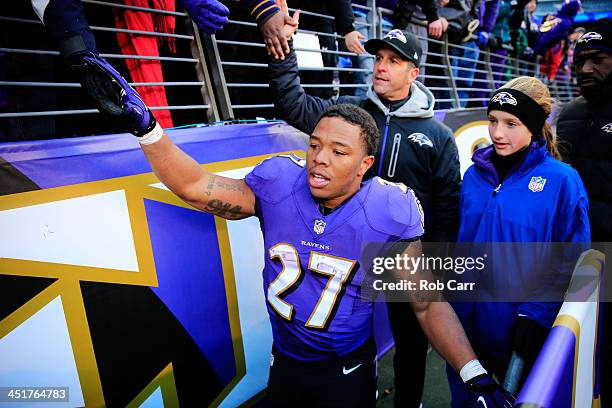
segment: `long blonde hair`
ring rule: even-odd
[[[515,89],[525,94],[531,98],[543,108],[547,115],[551,113],[554,101],[547,86],[541,81],[534,77],[522,76],[513,79],[501,87],[504,88]],[[561,160],[561,154],[560,154],[556,139],[553,133],[552,128],[548,121],[546,121],[541,132],[547,143],[547,148],[550,154],[556,159]]]

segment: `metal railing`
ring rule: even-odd
[[[269,90],[268,67],[265,47],[255,23],[232,16],[227,27],[221,32],[205,39],[212,73],[217,95],[221,117],[225,119],[237,117],[250,117],[254,115],[272,118],[276,115]],[[366,83],[354,83],[343,81],[342,76],[371,73],[371,67],[350,66],[338,67],[338,58],[349,57],[355,60],[356,54],[343,49],[344,38],[331,29],[334,17],[328,14],[302,10],[301,23],[297,33],[315,35],[321,43],[322,48],[320,52],[326,64],[321,68],[299,68],[303,86],[307,92],[330,97],[368,87]],[[367,36],[371,38],[377,23],[362,16],[373,16],[374,1],[370,0],[367,6],[353,5],[358,18],[355,23],[355,28]],[[309,51],[296,46],[295,51]],[[373,55],[361,59],[373,60]],[[255,87],[259,92],[252,92]],[[289,12],[296,11],[290,7]]]
[[[178,55],[124,55],[101,50],[101,55],[110,60],[156,60],[162,62],[164,70],[171,66],[193,64],[193,69],[182,68],[180,80],[131,83],[136,87],[163,86],[170,99],[189,87],[199,89],[199,100],[151,107],[152,110],[170,110],[174,120],[181,111],[196,111],[202,113],[173,121],[176,126],[233,119],[273,118],[277,115],[269,88],[267,57],[264,44],[256,24],[246,15],[241,16],[238,10],[233,10],[229,23],[217,36],[201,34],[185,13],[125,5],[102,0],[83,0],[87,16],[102,8],[135,11],[175,17],[184,31],[172,34],[141,30],[120,29],[104,24],[91,25],[92,30],[98,38],[106,33],[115,33],[170,39],[181,44]],[[495,50],[479,49],[473,40],[458,44],[450,43],[445,36],[439,40],[428,38],[426,22],[414,19],[408,29],[414,32],[423,43],[424,53],[419,79],[436,95],[435,109],[448,109],[484,105],[494,90],[509,79],[521,75],[544,77],[536,63],[515,58],[508,46]],[[333,30],[334,16],[308,11],[303,11],[299,33],[315,35],[324,47],[320,52],[326,65],[322,68],[299,68],[303,86],[307,92],[330,98],[346,94],[364,95],[369,85],[374,59],[371,55],[359,56],[346,50],[343,37]],[[366,6],[353,5],[356,17],[355,28],[369,38],[386,34],[393,27],[387,19],[391,11],[376,6],[374,0],[369,0]],[[90,105],[59,109],[50,105],[47,110],[36,110],[4,108],[0,113],[0,119],[17,119],[39,117],[60,117],[94,114],[98,111]],[[80,87],[78,82],[30,80],[10,77],[1,79],[0,86],[10,91],[28,92],[33,89],[63,92]],[[577,88],[570,74],[561,71],[553,82],[549,83],[553,96],[562,103],[577,96]],[[9,45],[0,49],[0,55],[37,55],[58,60],[59,51],[42,47],[18,47]],[[30,30],[42,30],[42,25],[38,20],[16,16],[0,16],[3,25],[14,25],[14,31],[23,31],[23,24]],[[111,61],[123,75],[130,78],[122,64]]]
[[[186,90],[190,88],[188,97],[179,98],[181,102],[149,107],[154,111],[170,111],[173,124],[178,126],[194,122],[194,117],[199,122],[218,121],[219,117],[206,64],[200,34],[185,12],[162,10],[152,8],[131,6],[112,2],[95,0],[83,0],[86,18],[105,13],[110,16],[111,8],[116,12],[131,11],[147,13],[153,16],[170,16],[176,19],[176,32],[172,33],[112,27],[112,17],[102,23],[89,25],[96,38],[100,55],[109,60],[125,78],[132,78],[122,61],[159,61],[164,71],[162,75],[166,77],[166,70],[176,70],[182,73],[180,80],[170,80],[129,82],[147,93],[146,87],[161,87],[167,100],[177,99],[173,94],[177,89]],[[39,81],[9,76],[5,74],[0,84],[9,95],[9,101],[17,94],[24,94],[46,90],[54,93],[52,99],[58,101],[57,106],[49,106],[45,109],[30,109],[22,104],[8,106],[0,111],[0,119],[18,121],[42,117],[64,117],[79,118],[83,115],[100,114],[90,102],[81,96],[77,97],[69,90],[81,87],[79,82],[53,81]],[[136,37],[151,37],[160,40],[170,40],[176,43],[176,55],[159,46],[159,55],[125,55],[114,52],[117,48],[117,40],[101,36],[126,34],[131,42]],[[36,56],[50,59],[44,64],[63,71],[67,70],[59,58],[60,54],[56,49],[45,49],[45,44],[28,47],[16,47],[9,45],[0,49],[0,55],[6,60]],[[42,36],[44,26],[38,19],[4,15],[0,17],[0,22],[8,31],[32,33]],[[85,106],[64,107],[64,100],[74,100]],[[178,111],[194,111],[184,119]],[[50,73],[51,78],[57,73]],[[77,79],[70,75],[70,80]],[[183,63],[182,67],[175,66]]]
[[[468,106],[484,106],[491,96],[492,92],[511,79],[518,76],[535,76],[547,83],[553,97],[560,103],[565,103],[577,96],[578,92],[574,78],[563,71],[559,71],[553,81],[549,81],[544,74],[540,72],[540,65],[536,62],[524,60],[512,56],[513,48],[505,43],[502,47],[493,50],[488,47],[481,49],[476,45],[477,37],[472,35],[469,41],[458,44],[450,43],[446,35],[439,41],[424,36],[416,35],[430,51],[425,53],[425,63],[421,63],[422,72],[419,78],[436,96],[436,109],[462,108]],[[383,17],[392,15],[392,10],[378,8],[378,15],[381,20],[379,35],[384,35],[392,28],[390,23],[385,21]],[[426,22],[413,19],[412,25],[426,26]],[[432,48],[441,52],[431,52]]]
[[[436,109],[445,109],[484,105],[495,89],[512,78],[521,75],[536,76],[544,80],[544,75],[540,74],[539,65],[534,62],[521,60],[509,54],[512,48],[505,45],[499,50],[479,49],[474,43],[451,44],[445,36],[440,41],[427,37],[426,22],[413,19],[411,29],[423,43],[425,60],[421,65],[420,78],[436,96]],[[252,117],[255,113],[259,116],[272,117],[276,115],[268,88],[267,56],[254,23],[232,18],[229,24],[242,28],[250,28],[254,30],[248,38],[240,37],[241,29],[232,39],[224,32],[210,38],[209,58],[213,67],[212,74],[217,77],[212,81],[219,86],[215,93],[221,94],[219,110],[222,118]],[[333,97],[343,94],[361,92],[362,96],[369,85],[367,81],[355,82],[342,74],[363,74],[362,78],[370,78],[373,64],[373,56],[367,56],[359,61],[356,54],[342,50],[343,37],[334,32],[326,32],[300,27],[298,33],[315,34],[320,40],[331,39],[335,41],[331,49],[322,48],[321,54],[334,57],[332,63],[318,69],[299,67],[303,88],[308,92],[315,90],[327,97]],[[376,6],[371,0],[367,6],[353,5],[356,16],[356,29],[361,29],[368,38],[384,36],[392,27],[386,18],[393,13],[389,10]],[[577,88],[570,77],[560,75],[549,84],[552,94],[559,102],[566,102],[577,95]],[[302,11],[303,15],[315,16],[321,19],[334,20],[332,15]],[[318,75],[328,80],[324,82],[313,81],[308,75],[313,71],[326,75]],[[352,66],[338,66],[339,57],[350,57]],[[254,55],[254,50],[261,51],[256,62],[247,57]],[[467,56],[469,52],[475,53],[475,57]],[[255,87],[262,92],[253,93]],[[304,50],[296,46],[296,52]],[[248,68],[250,75],[243,74]]]

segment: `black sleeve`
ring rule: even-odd
[[[509,21],[509,25],[510,29],[514,32],[519,29],[521,25],[524,18],[525,12],[524,6],[521,7],[520,4],[514,5],[511,10],[511,13]]]
[[[582,122],[580,121],[578,125],[572,125],[572,122],[577,122],[571,118],[571,107],[574,105],[570,102],[564,106],[559,115],[556,123],[557,141],[558,147],[564,162],[574,166],[575,164],[575,151],[574,147],[577,142],[576,138],[579,132],[575,132]]]
[[[607,201],[592,199],[589,204],[589,219],[592,220],[591,225],[591,234],[594,240],[609,241],[612,236],[612,202]]]
[[[275,14],[280,11],[280,9],[273,0],[241,0],[241,4],[248,12],[254,19],[260,27],[271,17]]]
[[[293,48],[293,42],[289,41],[291,49],[284,60],[278,60],[270,57],[268,62],[270,73],[270,87],[276,109],[281,118],[294,127],[308,134],[311,134],[320,114],[330,106],[336,103],[332,100],[323,99],[306,94],[301,85],[298,73],[297,57]]]
[[[49,35],[59,48],[63,57],[67,57],[88,51],[96,52],[96,45],[94,36],[85,18],[81,0],[50,0],[43,9],[38,2],[32,1],[33,6],[36,13],[43,22],[46,30]]]
[[[483,0],[474,0],[472,7],[471,13],[473,18],[478,19],[480,18],[480,13],[481,5]],[[497,14],[496,12],[494,19],[493,17],[493,24],[494,24]],[[499,4],[498,2],[497,8],[499,9]]]
[[[427,19],[430,23],[439,19],[438,8],[439,10],[439,4],[438,0],[421,0],[421,7]]]
[[[398,29],[405,30],[412,17],[417,5],[417,0],[399,0],[398,4],[395,9],[391,19],[393,24],[393,28]]]
[[[442,142],[441,148],[433,164],[433,178],[434,186],[431,201],[431,221],[432,229],[431,240],[439,242],[453,242],[457,239],[459,223],[459,205],[461,185],[460,166],[458,152],[452,133],[448,128],[445,127],[441,130],[444,135]]]
[[[335,24],[336,30],[338,34],[343,36],[355,30],[354,25],[355,18],[353,12],[350,0],[334,0],[326,2],[329,8],[330,12],[335,18]]]

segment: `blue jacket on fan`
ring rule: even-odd
[[[493,152],[493,146],[476,151],[472,159],[474,163],[466,172],[463,179],[460,208],[461,222],[458,240],[464,242],[588,242],[590,235],[587,194],[580,178],[573,168],[553,158],[548,152],[544,141],[534,141],[528,148],[528,152],[520,165],[509,173],[501,184],[490,158]],[[511,352],[511,331],[517,315],[525,316],[546,327],[551,327],[561,304],[550,302],[526,302],[522,303],[496,302],[458,303],[453,305],[477,353],[493,358],[508,358]]]

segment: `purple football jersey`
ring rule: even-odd
[[[358,192],[329,215],[321,215],[318,204],[310,192],[303,160],[293,156],[279,156],[265,160],[246,176],[246,181],[258,199],[257,214],[261,222],[266,253],[263,275],[264,289],[276,347],[283,353],[300,360],[319,360],[347,354],[365,342],[372,334],[372,303],[361,300],[361,284],[366,271],[360,264],[362,246],[370,242],[391,242],[423,235],[422,215],[412,191],[376,178],[364,182]]]

